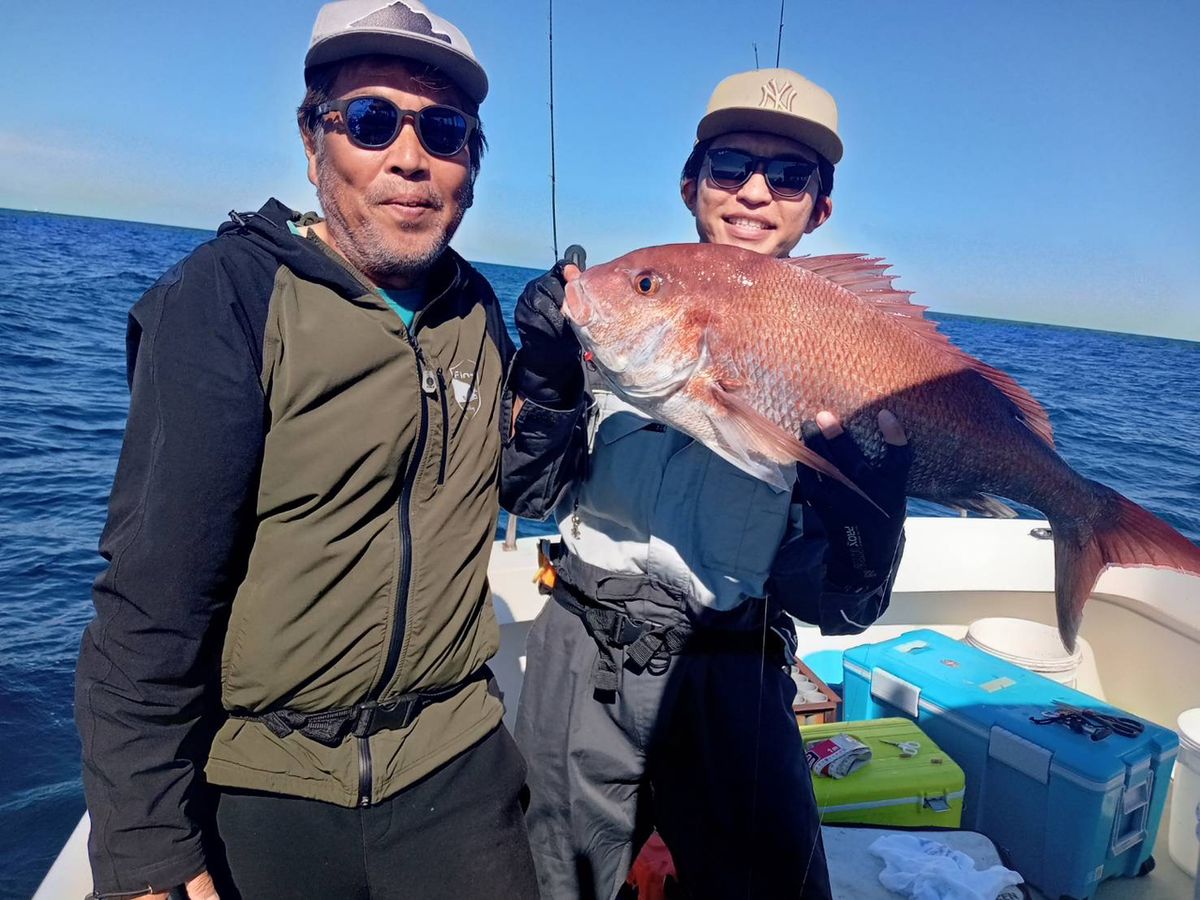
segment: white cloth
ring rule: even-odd
[[[882,885],[892,891],[904,894],[917,900],[995,900],[1005,888],[1021,884],[1023,880],[1019,873],[998,865],[979,871],[970,857],[940,842],[907,834],[891,834],[878,839],[870,845],[870,851],[884,860],[885,867],[878,877]]]

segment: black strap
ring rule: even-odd
[[[398,695],[381,701],[366,701],[352,706],[314,713],[306,713],[287,708],[277,709],[261,714],[231,714],[232,718],[263,722],[277,737],[283,738],[295,732],[324,745],[332,747],[339,745],[349,733],[357,737],[368,737],[380,731],[400,729],[410,724],[424,708],[450,698],[469,685],[493,677],[490,670],[485,664],[468,678],[444,688]]]
[[[634,671],[665,672],[670,656],[687,652],[763,652],[763,636],[760,631],[713,627],[696,627],[687,619],[671,625],[635,619],[619,608],[633,599],[647,600],[671,610],[683,610],[687,605],[684,597],[647,577],[638,575],[620,575],[586,563],[560,543],[541,541],[538,546],[543,556],[553,564],[556,572],[555,587],[548,592],[565,609],[580,618],[600,650],[591,680],[597,691],[618,693],[622,668],[627,666]],[[770,631],[766,650],[772,659],[784,663],[788,654],[780,637]]]
[[[603,603],[619,604],[634,600],[648,601],[667,610],[683,612],[687,609],[687,598],[684,592],[644,575],[618,574],[588,563],[569,551],[561,542],[540,541],[539,547],[548,560],[554,565],[557,575],[585,597]]]
[[[679,653],[686,645],[691,626],[685,623],[668,626],[642,620],[637,620],[618,610],[582,603],[568,585],[560,579],[553,590],[553,598],[565,609],[580,618],[589,634],[596,642],[599,652],[592,676],[593,686],[597,691],[616,692],[620,690],[621,656],[635,673],[654,668],[653,663],[657,660],[665,672],[667,656]]]
[[[627,666],[634,671],[665,671],[670,656],[686,653],[723,652],[762,652],[764,638],[760,632],[715,628],[695,628],[688,622],[667,625],[633,618],[619,610],[594,605],[560,578],[552,592],[553,599],[565,609],[580,618],[599,650],[592,677],[596,691],[619,692],[622,667]],[[766,636],[768,659],[783,664],[785,657],[783,640],[771,630]]]

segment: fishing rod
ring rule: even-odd
[[[780,64],[780,57],[781,45],[784,23],[784,9],[786,0],[781,0],[780,7],[779,25],[777,41],[777,52],[776,56],[775,67],[778,68]]]
[[[551,208],[552,222],[553,259],[559,259],[557,232],[556,193],[555,127],[554,110],[554,62],[553,39],[553,0],[548,0],[549,10],[549,100],[550,155]]]
[[[550,177],[553,259],[559,260],[557,233],[556,182],[555,133],[554,108],[554,64],[553,41],[553,0],[548,0],[549,21],[548,26],[549,61],[549,121],[550,143]],[[507,520],[504,541],[501,548],[506,551],[512,551],[516,549],[518,517],[509,513]]]

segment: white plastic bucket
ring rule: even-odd
[[[1200,770],[1200,707],[1184,711],[1179,717],[1177,725],[1180,741],[1179,753],[1174,771],[1169,834],[1169,853],[1173,861],[1192,876],[1196,878],[1200,853]]]
[[[997,617],[976,620],[969,626],[964,640],[968,644],[1021,667],[1033,671],[1064,685],[1075,687],[1079,667],[1083,657],[1084,642],[1080,639],[1073,653],[1066,650],[1055,627],[1024,619]]]

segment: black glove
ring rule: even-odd
[[[804,443],[832,463],[878,505],[873,505],[844,485],[799,464],[797,488],[801,500],[811,506],[825,526],[830,550],[826,570],[826,582],[835,589],[849,593],[879,586],[891,573],[902,534],[906,508],[905,484],[912,457],[911,446],[884,442],[885,456],[878,464],[871,464],[847,432],[828,440],[814,421],[807,421],[801,430]]]
[[[521,340],[520,362],[516,385],[518,394],[540,405],[557,408],[571,407],[578,401],[583,385],[580,344],[562,314],[561,308],[565,295],[564,266],[572,264],[583,270],[586,265],[586,252],[578,245],[570,245],[562,258],[550,271],[528,283],[517,301],[514,312],[515,327]]]

